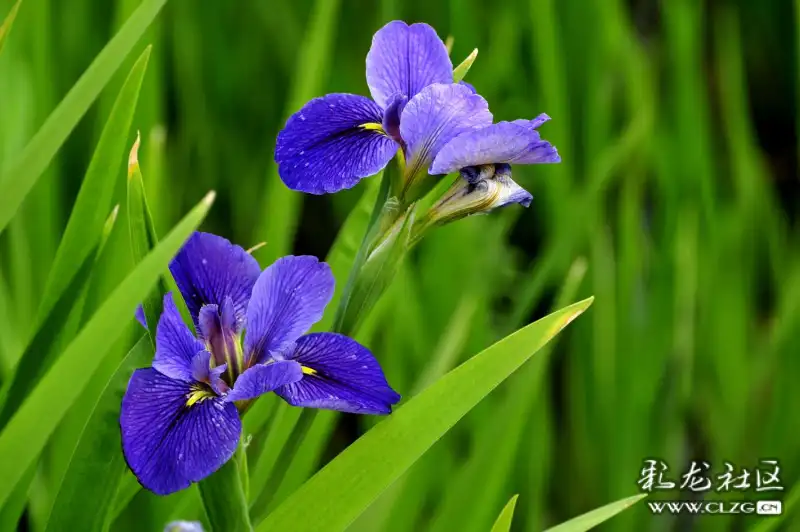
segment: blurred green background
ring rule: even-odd
[[[406,397],[499,338],[561,305],[592,294],[597,298],[591,310],[466,417],[351,527],[351,531],[487,530],[509,497],[519,493],[514,530],[539,530],[637,491],[643,459],[663,458],[677,477],[691,459],[753,467],[762,458],[778,458],[788,515],[782,530],[800,530],[796,483],[800,474],[800,385],[800,265],[798,219],[800,213],[796,121],[799,6],[789,1],[613,0],[381,1],[353,0],[204,2],[172,0],[73,134],[0,240],[0,375],[8,375],[26,342],[57,244],[100,131],[126,73],[146,44],[154,45],[134,125],[143,134],[140,158],[156,225],[164,232],[212,187],[219,197],[204,227],[246,247],[267,242],[256,254],[263,266],[287,252],[324,256],[367,184],[335,196],[304,196],[284,189],[272,158],[275,137],[287,117],[312,97],[331,92],[368,93],[363,65],[372,34],[388,20],[425,21],[453,40],[452,57],[456,65],[476,46],[481,52],[466,79],[487,99],[497,121],[550,114],[540,132],[560,149],[561,165],[515,168],[515,178],[536,197],[527,211],[517,206],[438,229],[415,250],[359,336],[384,364],[390,382]],[[137,4],[136,0],[25,0],[0,61],[0,166],[21,149]],[[262,452],[251,454],[251,472],[268,488],[257,502],[271,509],[307,476],[364,431],[375,420],[332,415],[316,421],[290,464],[270,451],[276,429],[253,441]],[[755,517],[653,517],[642,504],[600,527],[604,530],[742,530],[769,522]],[[156,530],[180,508],[141,491],[120,515],[112,530]],[[45,480],[56,455],[42,461],[20,529],[38,530],[37,516],[52,496]],[[94,289],[97,300],[122,278],[131,259],[125,231],[117,231],[112,255],[118,263]],[[288,409],[268,399],[263,411],[274,429]],[[124,203],[124,161],[120,161],[118,201]],[[689,499],[676,491],[656,494],[653,499]],[[755,496],[753,492],[727,495],[733,501]],[[12,2],[0,0],[0,15],[7,12]]]

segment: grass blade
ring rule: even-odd
[[[114,501],[118,486],[126,468],[122,453],[118,418],[122,398],[131,375],[135,369],[148,366],[153,357],[153,351],[148,340],[143,336],[123,360],[105,388],[84,428],[56,497],[46,530],[53,531],[73,529],[89,532],[105,530],[109,523],[111,505]],[[92,511],[87,511],[80,501],[92,500]]]
[[[78,267],[88,255],[91,248],[100,236],[104,222],[104,218],[110,207],[118,173],[122,168],[124,151],[142,83],[152,48],[148,47],[135,63],[119,93],[101,135],[83,181],[54,260],[39,308],[39,318],[47,314],[77,271]]]
[[[154,247],[157,241],[154,233],[152,221],[147,204],[142,176],[138,160],[138,153],[140,138],[137,133],[137,138],[130,153],[128,166],[127,197],[129,233],[134,263],[138,264]],[[145,324],[157,324],[161,311],[161,301],[163,294],[158,290],[152,290],[142,302],[145,316]],[[155,348],[154,326],[148,331],[153,347]]]
[[[3,47],[12,27],[18,11],[19,7],[21,3],[21,0],[17,0],[4,20],[2,25],[0,25],[0,52],[2,52]]]
[[[490,347],[447,374],[374,427],[307,482],[259,525],[257,530],[264,532],[271,530],[342,530],[463,416],[561,330],[590,306],[593,300],[589,298],[550,315],[524,328]],[[314,512],[307,512],[308,501],[315,501]]]
[[[584,532],[602,523],[628,508],[646,496],[646,494],[642,494],[622,499],[617,501],[583,514],[566,522],[549,529],[545,532]]]
[[[9,165],[0,177],[0,234],[4,230],[31,189],[47,167],[58,150],[146,29],[164,5],[167,0],[145,0],[115,36],[104,48],[45,122],[17,159]]]
[[[323,87],[334,48],[333,43],[337,24],[340,0],[316,0],[305,40],[298,58],[296,75],[287,107],[287,116],[298,110],[308,101],[319,94]],[[270,264],[290,251],[299,216],[302,194],[289,190],[282,182],[277,171],[277,165],[272,164],[265,199],[265,212],[270,214],[264,220],[254,241],[265,241],[269,244],[259,253],[262,264]]]
[[[213,202],[214,196],[213,192],[207,195],[171,232],[124,280],[104,303],[32,391],[0,435],[0,455],[13,456],[15,460],[3,460],[0,464],[0,476],[5,479],[0,485],[0,506],[7,500],[13,488],[36,458],[63,416],[84,388],[93,372],[97,368],[113,342],[129,323],[137,305],[147,294],[185,241],[203,220]]]
[[[492,527],[491,532],[510,532],[515,506],[519,495],[514,495],[509,501],[503,509]]]

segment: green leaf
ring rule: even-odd
[[[119,93],[101,135],[84,178],[50,271],[39,309],[39,317],[45,316],[56,302],[99,237],[103,228],[104,218],[110,207],[117,179],[122,177],[123,159],[127,139],[150,54],[152,48],[148,47],[135,63]]]
[[[21,3],[21,0],[17,0],[6,17],[2,25],[0,25],[0,52],[2,52],[5,42],[12,27],[18,11],[19,7]]]
[[[153,350],[148,340],[143,336],[122,361],[104,389],[83,429],[79,442],[73,453],[69,466],[58,491],[47,526],[46,531],[79,530],[88,532],[106,530],[110,522],[110,510],[115,498],[120,481],[127,468],[122,453],[119,426],[120,405],[130,377],[135,369],[148,366],[153,356]],[[83,501],[91,501],[91,511],[87,511]]]
[[[455,68],[453,72],[453,79],[454,83],[458,83],[463,80],[466,75],[474,62],[478,55],[478,50],[479,49],[475,48],[464,61]]]
[[[298,55],[297,66],[287,106],[286,117],[297,111],[307,102],[322,92],[333,54],[340,0],[317,0],[314,5],[304,43]],[[268,243],[260,254],[263,264],[269,264],[289,252],[297,225],[303,195],[287,188],[278,175],[277,165],[273,165],[273,169],[268,178],[266,191],[264,212],[268,213],[258,230],[257,239]]]
[[[139,134],[131,150],[128,164],[127,197],[129,233],[134,264],[141,262],[157,242],[149,209],[147,204],[143,181],[138,160],[138,150],[140,142]],[[142,303],[147,324],[151,325],[148,334],[155,349],[155,326],[161,313],[161,296],[163,291],[154,288],[144,299]]]
[[[589,530],[628,508],[640,500],[647,496],[647,494],[642,494],[622,499],[591,511],[549,529],[544,532],[583,532]]]
[[[25,198],[73,129],[163,6],[167,0],[145,0],[115,36],[105,47],[48,118],[17,159],[10,163],[0,177],[0,234],[4,230]]]
[[[447,374],[378,424],[345,450],[299,489],[258,526],[258,531],[283,530],[342,530],[350,523],[385,489],[390,485],[462,417],[591,304],[594,298],[589,298],[543,318],[491,346]],[[309,501],[313,501],[313,512],[308,509]]]
[[[509,532],[511,528],[515,506],[519,495],[514,495],[508,502],[501,512],[494,524],[490,532]]]
[[[240,444],[234,457],[212,475],[198,483],[204,506],[210,522],[212,531],[221,532],[252,532],[249,516],[247,500],[244,493],[242,473],[246,470],[246,455],[244,451],[244,447]]]
[[[0,461],[0,478],[5,479],[0,485],[0,506],[6,501],[15,485],[39,454],[65,413],[79,395],[115,340],[129,323],[137,305],[149,292],[178,250],[203,220],[215,198],[212,191],[197,205],[143,261],[124,279],[50,368],[0,434],[0,455],[15,458]]]
[[[56,349],[60,338],[65,336],[70,338],[74,331],[73,327],[77,328],[75,319],[80,317],[80,307],[85,299],[87,284],[92,272],[105,244],[107,238],[116,219],[117,209],[114,209],[103,232],[100,243],[94,249],[92,255],[85,258],[73,278],[56,303],[50,310],[21,357],[11,379],[5,382],[0,393],[0,428],[3,428],[28,395],[47,368],[51,366],[59,354]]]

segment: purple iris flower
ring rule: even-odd
[[[213,473],[233,455],[240,437],[241,423],[235,403],[250,400],[272,390],[291,405],[369,414],[388,414],[400,397],[388,384],[380,366],[368,349],[346,336],[332,333],[304,334],[321,316],[334,291],[334,279],[329,266],[310,256],[284,256],[262,272],[256,260],[243,249],[220,236],[195,232],[170,264],[170,270],[185,301],[197,332],[197,338],[183,321],[170,293],[164,297],[164,308],[156,330],[156,352],[151,368],[135,370],[122,401],[120,420],[124,457],[143,486],[160,495],[175,492]]]
[[[421,23],[409,25],[401,21],[394,21],[387,24],[374,35],[366,61],[366,76],[372,99],[354,94],[334,93],[312,100],[290,118],[277,138],[275,157],[282,180],[291,189],[313,194],[330,193],[353,187],[363,178],[375,174],[385,167],[398,150],[402,149],[406,161],[405,190],[419,175],[424,175],[440,148],[461,133],[491,125],[492,117],[486,101],[465,83],[453,84],[453,67],[444,43],[429,25]]]
[[[519,203],[526,207],[530,205],[533,196],[511,179],[511,164],[557,163],[561,160],[556,148],[549,142],[541,138],[537,128],[550,119],[545,113],[531,120],[517,120],[510,122],[501,122],[476,130],[464,133],[452,139],[439,150],[430,168],[432,174],[460,173],[466,182],[456,185],[447,198],[450,208],[479,201],[480,205],[471,205],[473,211],[488,211],[512,203]],[[468,200],[460,202],[456,197],[460,195],[464,197],[474,196]]]

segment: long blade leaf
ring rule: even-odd
[[[54,260],[39,309],[39,317],[46,315],[58,299],[100,235],[103,228],[104,218],[110,207],[117,177],[121,178],[123,158],[128,135],[151,50],[149,46],[135,63],[118,95],[101,135],[83,181]]]
[[[214,199],[213,191],[205,197],[135,269],[125,278],[53,365],[12,418],[0,436],[0,456],[14,457],[14,460],[0,460],[0,477],[4,479],[0,486],[0,506],[4,503],[27,468],[36,458],[61,419],[83,389],[113,342],[124,330],[139,303],[148,293],[179,249],[205,217]]]
[[[585,532],[611,518],[628,508],[648,495],[641,494],[616,501],[581,515],[566,522],[549,529],[545,532]]]
[[[519,495],[514,495],[509,501],[503,509],[492,527],[491,532],[508,532],[510,531],[514,513],[515,506]]]
[[[161,9],[167,0],[145,0],[115,36],[104,48],[48,118],[17,159],[9,165],[0,177],[0,234],[4,230],[25,198],[73,129]]]
[[[589,298],[545,317],[498,342],[447,374],[377,425],[343,452],[307,482],[260,524],[256,530],[264,532],[272,530],[342,530],[350,523],[385,489],[405,471],[464,415],[567,325],[591,305],[593,298]],[[308,501],[314,501],[314,512],[307,511]]]
[[[12,27],[22,0],[18,0],[12,7],[10,11],[0,26],[0,52],[2,52],[5,42]]]

